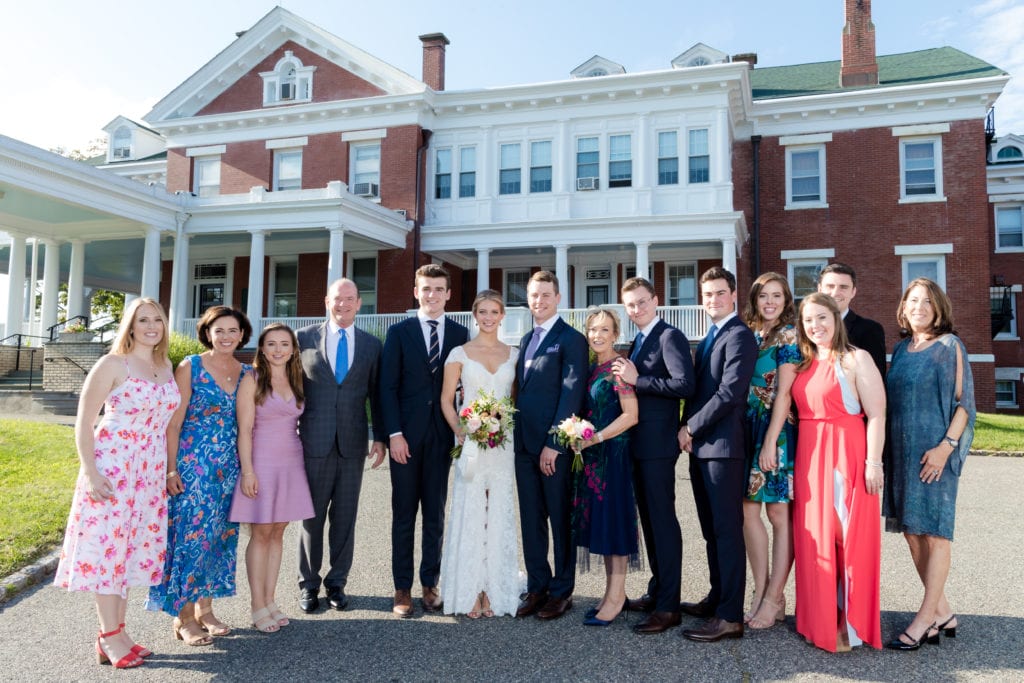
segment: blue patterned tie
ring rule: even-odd
[[[428,360],[431,374],[436,373],[440,366],[440,346],[438,334],[438,321],[432,320],[426,320],[427,323],[430,328],[428,356]]]
[[[639,356],[641,348],[645,338],[642,332],[638,332],[635,338],[633,349],[630,355],[630,361],[635,362]]]
[[[341,329],[339,331],[340,336],[337,348],[335,363],[335,375],[336,383],[340,385],[344,380],[347,374],[349,367],[347,337],[345,330]]]

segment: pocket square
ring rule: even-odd
[[[558,352],[560,347],[559,344],[555,344],[553,345],[547,349],[545,353],[554,353]]]

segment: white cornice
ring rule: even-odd
[[[190,118],[287,41],[292,41],[389,93],[398,94],[420,93],[426,91],[426,85],[400,70],[280,7],[275,7],[252,27],[161,100],[144,118],[150,125],[177,118]]]
[[[977,79],[877,88],[808,96],[754,100],[751,105],[751,133],[769,136],[796,135],[816,132],[913,125],[962,120],[981,120],[1009,80],[1008,75]]]

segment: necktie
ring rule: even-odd
[[[440,344],[437,330],[439,322],[431,319],[426,321],[430,329],[428,355],[428,361],[431,373],[435,373],[440,368]]]
[[[701,345],[701,354],[703,355],[708,353],[713,343],[717,330],[717,325],[712,324],[709,328],[705,337]]]
[[[525,361],[525,374],[528,373],[531,367],[533,359],[539,346],[540,341],[544,331],[542,326],[536,326],[534,329],[533,334],[526,350]]]
[[[337,349],[335,363],[335,378],[337,384],[341,384],[344,380],[348,371],[348,354],[347,333],[342,329],[338,331],[340,335]]]
[[[645,338],[642,332],[638,332],[635,338],[633,349],[630,355],[630,361],[635,362],[639,355],[641,347]]]

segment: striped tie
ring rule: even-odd
[[[427,320],[430,330],[428,354],[428,360],[431,373],[436,373],[440,366],[440,344],[437,330],[438,326],[438,321],[432,320]]]

